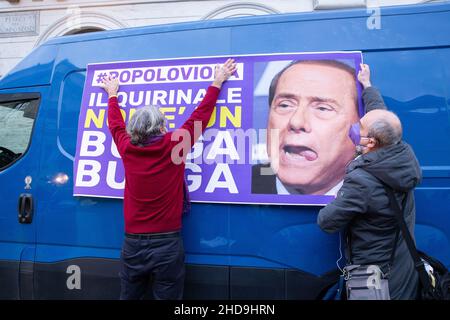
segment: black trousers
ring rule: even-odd
[[[120,271],[121,287],[120,300],[144,299],[151,278],[151,283],[153,298],[159,300],[182,300],[183,294],[185,273],[183,241],[179,233],[169,235],[165,234],[161,236],[156,235],[147,237],[141,237],[134,235],[126,235],[123,244],[120,262],[121,262]]]

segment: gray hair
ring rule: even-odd
[[[372,137],[376,139],[379,147],[389,146],[397,143],[401,141],[402,137],[402,130],[401,126],[396,126],[384,119],[379,119],[374,121],[369,128],[368,133],[368,137]]]
[[[127,132],[131,137],[131,143],[134,145],[141,145],[145,144],[146,140],[151,137],[161,134],[161,128],[164,128],[166,125],[166,121],[164,116],[161,112],[157,106],[144,106],[136,111],[131,118],[128,123],[126,127]]]

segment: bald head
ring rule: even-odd
[[[378,147],[382,147],[394,144],[400,142],[402,138],[402,126],[399,118],[393,112],[385,110],[372,110],[365,115],[361,120],[361,124],[365,131],[367,131],[367,136],[375,138],[378,144]]]

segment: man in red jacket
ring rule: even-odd
[[[221,86],[236,71],[236,65],[233,59],[228,59],[223,66],[216,66],[214,80],[199,106],[181,128],[169,133],[166,129],[164,117],[157,107],[147,106],[137,110],[126,126],[118,105],[117,94],[120,86],[118,80],[107,76],[102,86],[108,95],[108,118],[109,128],[123,162],[125,173],[124,208],[125,228],[125,237],[122,249],[120,274],[121,282],[121,290],[120,299],[143,299],[151,275],[153,279],[153,295],[155,299],[182,299],[184,284],[184,253],[183,242],[180,236],[182,213],[186,203],[187,189],[184,178],[186,152],[180,154],[180,148],[185,151],[187,146],[189,150],[205,129],[213,111]]]

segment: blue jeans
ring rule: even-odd
[[[120,262],[121,262],[120,271],[121,287],[120,300],[144,299],[150,280],[152,280],[152,288],[153,298],[159,300],[182,300],[184,285],[185,270],[184,263],[184,250],[182,238],[178,232],[171,234],[165,234],[162,236],[152,235],[148,238],[132,238],[126,234],[123,244]],[[133,234],[132,237],[139,237]]]

